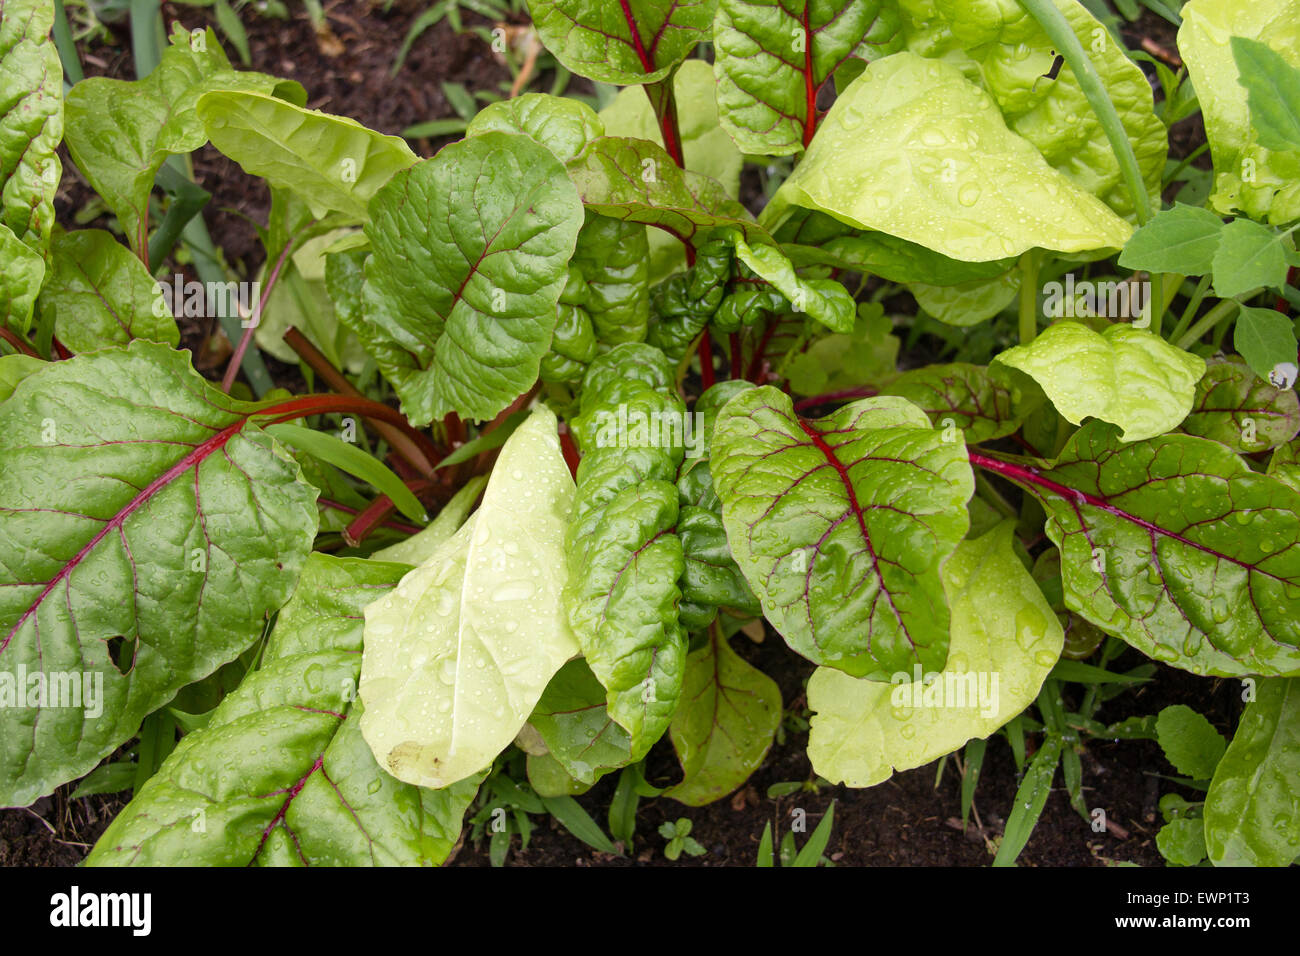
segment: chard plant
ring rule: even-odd
[[[621,771],[610,819],[627,844],[638,797],[657,795],[696,807],[734,792],[762,763],[783,721],[781,690],[734,646],[760,618],[807,662],[812,768],[829,782],[864,788],[1005,732],[1024,760],[1025,711],[1038,702],[1044,734],[1016,801],[1040,811],[1059,764],[1076,792],[1079,764],[1057,689],[1126,644],[1164,666],[1240,682],[1251,703],[1220,760],[1195,760],[1207,797],[1161,844],[1177,861],[1287,865],[1300,851],[1300,457],[1293,233],[1300,214],[1300,6],[1296,0],[1189,0],[1178,39],[1206,124],[1215,173],[1209,196],[1165,206],[1160,196],[1181,179],[1147,78],[1117,40],[1076,0],[622,0],[532,0],[529,9],[543,44],[568,71],[625,88],[601,113],[576,100],[531,93],[485,107],[458,140],[428,158],[354,120],[307,109],[300,85],[231,67],[213,33],[177,27],[154,69],[135,81],[85,78],[64,92],[49,0],[0,0],[0,321],[0,805],[23,806],[71,781],[121,787],[120,747],[135,744],[134,795],[91,852],[87,864],[441,864],[457,844],[468,808],[478,829],[497,815],[479,785],[506,796],[522,839],[535,804],[558,808],[591,845],[616,849],[570,798]],[[234,356],[220,386],[196,373],[159,280],[188,215],[184,157],[207,142],[270,186],[265,269],[235,324]],[[53,221],[61,145],[112,213],[114,230],[65,230]],[[258,350],[302,361],[320,391],[290,396],[254,379]],[[638,766],[654,746],[672,747],[682,772],[664,788],[649,785]],[[758,217],[739,200],[744,163],[758,161],[774,189]],[[903,338],[948,360],[899,368]],[[998,862],[1015,860],[1033,817],[1004,836]],[[815,865],[830,835],[819,830],[792,864]],[[1162,112],[1194,96],[1170,73]],[[498,773],[523,751],[527,792]],[[688,820],[663,835],[694,854]],[[900,292],[916,299],[916,316],[887,311]],[[494,829],[493,859],[504,859],[510,832]]]

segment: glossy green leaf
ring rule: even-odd
[[[466,130],[466,136],[475,136],[491,131],[526,134],[547,148],[563,164],[577,157],[591,140],[606,134],[604,121],[593,109],[579,100],[536,93],[526,93],[512,99],[490,103],[476,114]]]
[[[1133,234],[1118,259],[1119,264],[1126,268],[1154,273],[1173,273],[1183,275],[1208,275],[1211,271],[1224,229],[1223,221],[1213,211],[1176,202],[1172,208],[1159,213]]]
[[[722,118],[726,130],[746,153],[771,156],[786,155],[804,150],[817,130],[817,96],[836,70],[849,59],[869,60],[898,49],[900,20],[896,4],[883,0],[801,0],[789,5],[772,0],[721,0],[714,26],[715,61]]]
[[[52,244],[52,270],[37,302],[41,313],[53,313],[56,337],[72,352],[77,353],[115,345],[124,345],[136,338],[177,346],[180,333],[159,285],[139,259],[109,233],[101,230],[81,230],[56,236]]]
[[[0,540],[5,557],[0,572],[0,670],[12,674],[20,669],[99,688],[99,711],[71,706],[0,706],[0,805],[22,805],[85,773],[135,733],[143,717],[169,702],[180,688],[208,675],[249,646],[262,632],[265,618],[288,598],[316,533],[315,490],[300,479],[298,465],[266,433],[248,422],[248,409],[203,381],[189,366],[188,354],[137,339],[126,349],[106,349],[47,366],[24,379],[0,408]],[[125,674],[112,658],[114,638],[121,638]]]
[[[571,264],[581,273],[585,286],[585,295],[581,304],[590,318],[597,341],[611,345],[644,340],[649,317],[649,248],[646,231],[639,223],[588,213],[579,234]]]
[[[1207,854],[1215,866],[1289,866],[1300,854],[1300,798],[1295,785],[1300,769],[1300,679],[1259,681],[1255,700],[1248,704],[1232,740],[1216,770],[1205,800],[1204,822]]]
[[[1300,437],[1277,449],[1271,457],[1268,468],[1267,473],[1300,492]]]
[[[1137,441],[1165,433],[1179,425],[1191,410],[1197,383],[1206,371],[1204,359],[1170,345],[1153,333],[1127,325],[1111,325],[1099,334],[1079,322],[1063,321],[1051,326],[1027,345],[1016,346],[998,355],[995,362],[1022,371],[1035,380],[1065,419],[1076,424],[1091,416],[1122,427],[1124,441]]]
[[[708,642],[688,656],[681,702],[669,730],[683,770],[683,780],[663,793],[690,806],[700,806],[720,799],[744,784],[766,756],[782,718],[781,693],[775,682],[737,655],[716,627],[709,630]]]
[[[544,45],[568,70],[597,81],[622,85],[659,81],[699,43],[708,41],[717,0],[624,0],[615,3],[598,0],[529,0],[528,7],[535,27]]]
[[[271,186],[291,192],[305,201],[317,219],[334,210],[356,221],[366,221],[368,201],[398,172],[414,165],[419,159],[400,137],[381,135],[352,120],[316,111],[254,91],[241,92],[220,88],[204,95],[198,104],[198,115],[215,148],[236,161],[248,174],[265,179]]]
[[[923,410],[937,429],[952,426],[963,430],[967,444],[975,444],[1012,434],[1020,427],[1026,415],[1036,407],[1035,398],[1041,401],[1041,396],[1011,382],[1008,376],[993,374],[985,367],[963,363],[932,365],[906,372],[882,389],[881,394],[902,397]]]
[[[804,313],[834,332],[845,333],[853,330],[856,317],[856,308],[853,298],[840,282],[830,279],[808,279],[798,275],[790,261],[777,246],[764,244],[750,245],[736,235],[733,240],[737,259],[767,282],[790,302],[795,313]]]
[[[438,513],[432,522],[415,534],[405,540],[375,552],[371,557],[375,560],[420,565],[444,542],[455,534],[461,527],[479,499],[488,478],[480,475],[470,479]]]
[[[1180,428],[1184,432],[1221,442],[1240,454],[1256,453],[1283,445],[1300,431],[1300,402],[1293,390],[1281,390],[1260,377],[1238,360],[1212,359],[1207,362],[1207,372],[1197,385],[1193,407]]]
[[[1048,511],[1047,534],[1061,550],[1066,604],[1103,630],[1121,638],[1149,656],[1193,673],[1222,676],[1283,675],[1300,672],[1300,621],[1293,612],[1300,590],[1300,493],[1272,477],[1255,473],[1223,444],[1192,436],[1168,435],[1126,445],[1111,426],[1092,421],[1070,439],[1054,467],[1040,472],[1012,468],[1004,472],[1038,491]]]
[[[1204,860],[1206,855],[1206,844],[1203,820],[1197,818],[1191,819],[1176,819],[1166,824],[1156,834],[1156,845],[1162,856],[1171,864],[1178,866],[1194,866]]]
[[[815,771],[826,779],[856,787],[872,786],[889,778],[894,771],[920,767],[974,739],[987,737],[1033,702],[1063,647],[1063,627],[1013,550],[1014,524],[1005,522],[979,538],[962,542],[943,569],[944,586],[951,613],[951,640],[947,661],[941,671],[896,675],[890,683],[855,679],[833,668],[818,667],[808,684],[809,707],[813,710],[808,753]]]
[[[1241,83],[1231,44],[1233,36],[1262,40],[1291,67],[1300,67],[1300,0],[1191,0],[1182,8],[1183,23],[1178,34],[1178,48],[1198,95],[1214,165],[1215,179],[1210,204],[1217,212],[1229,214],[1240,211],[1257,220],[1281,224],[1300,218],[1300,149],[1272,150],[1263,145],[1252,124],[1248,89]]]
[[[55,219],[53,200],[62,175],[62,167],[56,151],[64,133],[63,73],[58,52],[49,37],[54,18],[54,6],[45,0],[6,0],[0,19],[0,225],[36,253],[44,254]],[[28,287],[26,295],[34,296],[39,286]],[[0,239],[0,251],[8,244]],[[16,277],[6,276],[7,283]]]
[[[1012,807],[993,866],[1012,866],[1023,850],[1040,818],[1051,791],[1051,785],[1061,758],[1064,745],[1060,734],[1052,733],[1046,736],[1042,745],[1034,756],[1014,797]]]
[[[144,79],[132,82],[93,76],[77,84],[68,95],[66,105],[66,143],[77,166],[117,217],[132,249],[139,256],[147,247],[148,201],[156,173],[169,155],[186,154],[200,147],[209,139],[195,105],[207,90],[221,89],[283,95],[301,104],[306,94],[299,85],[258,73],[233,71],[212,30],[194,34],[177,28],[157,67]]]
[[[584,660],[576,659],[564,665],[551,680],[529,719],[529,723],[539,732],[550,754],[571,777],[584,786],[591,784],[608,772],[639,760],[645,753],[644,745],[634,752],[629,734],[611,718],[607,710],[605,689]]]
[[[398,174],[374,197],[365,229],[374,251],[366,266],[363,316],[342,312],[395,389],[412,424],[423,425],[454,411],[466,418],[491,419],[537,381],[541,358],[548,350],[556,320],[556,308],[583,216],[577,194],[552,153],[527,136],[492,131],[446,147],[435,157]]]
[[[564,535],[573,498],[573,482],[560,450],[554,414],[541,407],[511,437],[501,451],[478,511],[417,568],[404,577],[394,592],[367,606],[360,695],[367,708],[360,727],[381,765],[399,779],[426,787],[444,787],[487,769],[521,729],[554,673],[579,650],[559,601],[565,575]]]
[[[40,359],[22,354],[8,354],[0,357],[0,403],[8,398],[21,381],[44,367],[47,363]]]
[[[738,392],[720,413],[715,427],[711,464],[728,538],[737,563],[760,600],[766,617],[799,654],[857,677],[885,678],[916,663],[927,668],[941,667],[948,651],[948,613],[939,570],[969,528],[965,504],[973,492],[973,479],[960,435],[945,436],[932,429],[925,413],[901,398],[883,397],[854,402],[824,419],[808,422],[795,414],[789,398],[772,387]]]
[[[0,327],[8,328],[20,335],[26,335],[30,328],[35,301],[45,278],[46,266],[41,254],[17,239],[8,227],[0,223],[0,257],[7,265],[0,275]]]
[[[199,866],[269,865],[278,866],[438,865],[447,857],[459,836],[462,815],[478,789],[481,774],[439,791],[402,784],[378,767],[357,726],[362,712],[355,693],[361,663],[363,607],[410,570],[404,565],[315,554],[308,561],[295,594],[276,620],[261,667],[219,705],[204,727],[186,735],[163,766],[109,826],[86,862],[90,866],[166,865],[178,863]]]
[[[1195,780],[1207,780],[1212,776],[1219,761],[1223,756],[1227,743],[1204,716],[1187,706],[1179,704],[1161,709],[1156,721],[1157,739],[1168,760],[1179,773]]]
[[[777,193],[762,221],[774,224],[790,204],[817,209],[858,228],[886,232],[959,260],[983,261],[1015,256],[1034,246],[1068,253],[1123,246],[1132,229],[1097,199],[1050,166],[1030,143],[1008,129],[996,105],[955,66],[902,52],[875,62],[840,95],[799,165]]]

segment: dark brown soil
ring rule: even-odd
[[[622,858],[599,854],[541,817],[528,849],[511,848],[510,864],[531,866],[666,865],[658,825],[687,816],[708,853],[698,858],[683,856],[676,866],[753,866],[764,824],[771,822],[779,838],[789,828],[794,808],[805,810],[810,831],[834,799],[836,824],[826,853],[836,865],[987,866],[1019,785],[1010,749],[1000,736],[990,742],[969,828],[961,829],[959,761],[949,757],[940,776],[935,765],[900,774],[869,791],[817,785],[805,754],[806,733],[790,732],[742,791],[705,808],[689,808],[667,799],[642,801],[635,846]],[[456,81],[473,90],[503,90],[512,75],[475,34],[457,35],[445,21],[421,36],[395,79],[388,70],[412,20],[428,5],[420,0],[399,0],[387,11],[358,0],[326,3],[331,32],[318,37],[298,4],[288,22],[243,13],[255,69],[298,80],[309,92],[309,106],[356,118],[382,132],[396,134],[416,123],[454,115],[439,81]],[[1124,862],[1159,866],[1157,798],[1175,786],[1157,775],[1172,773],[1155,743],[1088,741],[1082,753],[1087,807],[1101,807],[1119,830],[1098,834],[1070,807],[1060,777],[1020,862],[1032,866],[1085,866]],[[69,800],[70,786],[24,810],[0,810],[0,866],[68,866],[77,864],[125,801],[124,795]],[[263,254],[251,222],[265,223],[270,201],[266,187],[208,147],[195,155],[196,179],[214,195],[205,214],[212,236],[230,263],[247,274],[259,267]],[[1190,703],[1228,734],[1240,713],[1233,684],[1200,679],[1162,666],[1154,681],[1105,705],[1098,717],[1105,722],[1154,712],[1171,703]],[[812,669],[770,630],[760,645],[738,634],[732,646],[779,682],[787,709],[803,711],[803,685]],[[125,28],[108,44],[95,44],[85,51],[87,73],[133,78]],[[1172,27],[1151,14],[1125,32],[1134,46],[1144,37],[1162,52],[1175,50]],[[59,198],[60,220],[67,224],[93,196],[85,184],[69,176]],[[1205,140],[1198,115],[1175,126],[1171,153],[1181,158]],[[646,772],[658,786],[673,782],[677,764],[666,742],[651,753]],[[611,776],[579,800],[603,827],[615,781]],[[188,29],[211,23],[208,8],[165,4],[166,21],[179,19]],[[465,844],[453,861],[458,866],[487,866],[487,847]],[[214,329],[200,326],[185,329],[182,344],[200,356]],[[809,781],[808,791],[769,799],[768,787],[788,781]],[[419,152],[430,156],[443,141],[416,143]],[[219,376],[220,362],[199,360],[201,370]],[[543,73],[531,88],[548,90],[551,77]],[[465,13],[466,25],[486,23],[474,14]],[[1119,666],[1141,661],[1134,651]],[[272,370],[290,376],[297,372],[277,365]],[[1080,688],[1066,690],[1067,706]],[[745,181],[757,193],[757,176]]]

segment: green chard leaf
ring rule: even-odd
[[[1133,443],[1122,442],[1115,427],[1092,421],[1073,435],[1053,467],[1041,470],[1003,463],[993,469],[1037,492],[1048,512],[1047,534],[1061,550],[1066,605],[1103,630],[1122,639],[1149,656],[1198,675],[1287,675],[1300,672],[1300,623],[1293,611],[1300,594],[1300,494],[1275,478],[1254,472],[1224,444],[1196,437],[1172,434]]]
[[[1281,390],[1258,376],[1239,360],[1209,359],[1205,376],[1197,384],[1193,407],[1180,428],[1184,432],[1221,442],[1241,455],[1279,447],[1300,432],[1300,403],[1294,390]]]
[[[1269,679],[1258,682],[1255,699],[1247,705],[1233,738],[1216,769],[1207,794],[1204,813],[1205,841],[1209,860],[1216,866],[1289,866],[1300,854],[1300,809],[1295,784],[1300,771],[1300,680]]]
[[[203,381],[189,366],[188,354],[137,339],[126,348],[102,350],[47,366],[23,379],[0,408],[0,542],[0,673],[29,675],[24,706],[0,707],[0,805],[22,805],[85,773],[135,733],[144,717],[165,704],[184,686],[209,675],[244,651],[262,632],[265,620],[290,594],[316,533],[315,489],[300,479],[299,465],[248,417],[251,410]],[[52,696],[57,688],[80,698],[82,707]]]
[[[480,475],[470,479],[439,512],[432,522],[415,534],[403,541],[375,552],[371,556],[374,560],[405,563],[413,566],[421,564],[431,556],[435,550],[459,530],[478,501],[487,482],[487,477]]]
[[[805,155],[764,212],[763,223],[776,225],[792,204],[822,211],[860,229],[878,230],[927,247],[956,260],[985,261],[1016,255],[1036,246],[1068,253],[1123,247],[1133,230],[1102,202],[1051,167],[1034,146],[1011,130],[990,97],[967,79],[956,66],[903,52],[876,61],[839,96]]]
[[[707,642],[688,656],[681,702],[670,726],[670,734],[684,773],[684,779],[663,794],[690,806],[700,806],[721,798],[741,786],[762,763],[772,743],[782,717],[781,693],[775,682],[737,655],[717,627],[712,627]]]
[[[830,78],[848,59],[869,60],[897,50],[901,42],[899,14],[895,3],[885,0],[797,0],[792,5],[770,0],[721,0],[714,26],[715,67],[723,126],[744,152],[759,155],[776,156],[796,153],[808,147],[818,126],[817,96]]]
[[[624,0],[614,4],[605,0],[529,0],[529,13],[544,45],[568,70],[597,81],[622,85],[648,83],[662,80],[699,43],[708,41],[717,0]]]
[[[0,260],[6,264],[0,275],[0,327],[8,328],[20,335],[26,335],[30,328],[35,301],[44,281],[46,266],[41,254],[19,240],[7,226],[0,224]]]
[[[366,606],[360,697],[366,708],[360,728],[381,766],[399,779],[423,787],[445,787],[484,771],[521,730],[555,672],[579,650],[559,601],[565,578],[564,534],[573,500],[573,483],[559,446],[554,413],[540,407],[513,433],[501,451],[478,511],[388,595]]]
[[[953,426],[963,430],[967,444],[982,443],[1014,433],[1041,400],[1041,395],[1031,388],[1027,389],[1011,381],[1009,376],[992,373],[985,367],[962,363],[934,365],[905,372],[881,390],[881,394],[902,397],[923,410],[937,429]]]
[[[446,859],[459,836],[462,816],[477,791],[482,774],[437,791],[403,784],[385,773],[376,762],[357,725],[363,711],[354,694],[361,666],[363,608],[410,570],[406,565],[311,554],[296,591],[279,615],[260,668],[218,706],[204,727],[186,735],[161,768],[106,830],[87,860],[89,866],[161,865],[179,862],[199,866],[279,866],[438,865]]]
[[[537,93],[527,93],[515,98],[490,103],[477,113],[466,129],[466,136],[471,137],[492,131],[527,134],[550,151],[563,164],[578,156],[592,139],[606,135],[604,120],[591,108],[579,100]]]
[[[58,52],[50,38],[55,8],[46,0],[6,0],[0,18],[0,225],[38,255],[45,252],[55,220],[53,202],[63,169],[56,151],[64,133],[63,73]],[[0,298],[0,303],[33,297],[40,287],[28,285],[24,294]],[[0,237],[0,251],[9,245]],[[25,332],[21,321],[11,325]],[[16,276],[6,276],[6,282],[13,282]],[[27,280],[39,278],[28,273]]]
[[[1215,169],[1214,190],[1210,197],[1210,207],[1223,214],[1241,212],[1264,223],[1281,224],[1300,218],[1300,148],[1274,150],[1265,145],[1252,123],[1249,94],[1233,52],[1232,37],[1261,38],[1291,68],[1300,67],[1300,0],[1191,0],[1183,7],[1177,45],[1198,95]]]
[[[179,332],[159,285],[139,259],[109,233],[102,230],[81,230],[56,236],[52,244],[52,271],[37,303],[40,312],[53,312],[56,337],[71,351],[78,353],[108,346],[128,344],[132,339],[146,339],[175,346],[179,343]]]
[[[1013,549],[1014,523],[1004,522],[981,537],[961,542],[941,573],[951,615],[951,644],[944,669],[901,673],[890,683],[856,679],[830,667],[818,667],[808,684],[808,703],[813,712],[808,755],[819,776],[855,787],[872,786],[889,778],[893,772],[922,766],[963,746],[968,740],[987,737],[1031,704],[1061,654],[1064,639],[1061,624]]]
[[[187,154],[203,145],[208,137],[196,107],[200,97],[210,89],[251,91],[284,97],[301,104],[307,96],[300,85],[263,74],[233,70],[211,29],[192,35],[178,25],[157,67],[143,80],[126,81],[93,76],[77,84],[68,95],[66,144],[79,169],[116,215],[134,253],[140,257],[147,249],[148,201],[156,173],[169,155]]]
[[[529,719],[529,723],[540,735],[550,755],[573,780],[586,788],[606,773],[640,760],[649,746],[649,741],[634,749],[628,732],[610,717],[606,704],[606,691],[587,663],[581,658],[566,663],[551,680]]]
[[[49,364],[40,359],[22,354],[8,354],[0,357],[0,403],[7,399],[21,381]]]
[[[1029,344],[1016,346],[998,355],[995,363],[1019,370],[1037,381],[1062,417],[1076,425],[1089,416],[1121,426],[1124,441],[1137,441],[1165,433],[1178,426],[1192,409],[1196,385],[1205,372],[1204,359],[1170,345],[1153,333],[1124,324],[1110,325],[1100,334],[1078,322],[1064,321],[1049,327]]]
[[[960,436],[936,432],[922,411],[901,398],[881,397],[853,403],[816,422],[799,418],[788,397],[770,386],[740,392],[722,409],[715,427],[711,464],[729,542],[737,563],[761,601],[764,613],[795,650],[817,663],[833,666],[853,676],[881,679],[917,664],[930,669],[941,667],[948,653],[948,613],[939,570],[969,528],[966,504],[975,486]]]
[[[556,326],[556,309],[583,216],[577,194],[551,152],[526,135],[490,131],[444,148],[438,155],[396,175],[373,198],[365,231],[375,251],[367,263],[362,315],[348,308],[339,309],[394,387],[412,424],[424,425],[453,411],[467,418],[491,419],[535,383]]]

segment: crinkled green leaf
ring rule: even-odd
[[[529,724],[539,732],[550,754],[573,779],[586,787],[610,771],[639,760],[648,748],[648,741],[634,751],[628,732],[610,717],[606,705],[606,691],[585,661],[580,658],[566,663],[551,680],[529,719]]]
[[[900,396],[925,411],[935,427],[945,428],[950,425],[962,429],[967,443],[977,444],[1014,433],[1041,399],[1035,390],[1031,392],[984,367],[965,363],[954,363],[945,365],[932,365],[906,372],[882,389],[880,394]]]
[[[362,733],[382,766],[399,779],[425,787],[445,787],[488,768],[524,725],[552,676],[578,649],[559,598],[566,579],[564,536],[573,499],[573,483],[559,446],[554,413],[540,407],[510,438],[501,451],[478,511],[388,595],[365,607],[365,639],[360,692],[366,711],[361,720]]]
[[[529,136],[491,131],[449,146],[433,158],[396,174],[373,198],[365,230],[374,250],[366,266],[363,316],[340,310],[394,387],[412,424],[423,425],[454,411],[466,418],[491,419],[535,383],[555,326],[556,309],[583,216],[577,194],[553,155]]]
[[[300,85],[263,74],[233,71],[211,28],[195,36],[178,26],[157,67],[146,78],[133,82],[93,76],[75,85],[66,100],[66,142],[74,162],[117,217],[133,251],[139,256],[147,247],[148,201],[157,171],[169,155],[190,153],[209,139],[195,105],[207,90],[230,90],[282,95],[302,104],[306,95]]]
[[[1124,246],[1132,229],[1100,201],[1051,167],[1031,143],[1009,130],[995,103],[954,66],[903,52],[876,61],[840,95],[799,165],[774,197],[763,222],[773,222],[791,204],[817,209],[860,229],[878,230],[922,245],[957,260],[984,261],[1017,255],[1035,246],[1069,253]]]
[[[0,259],[6,264],[0,275],[0,327],[7,328],[21,335],[26,335],[30,328],[35,301],[43,283],[46,271],[45,262],[40,253],[17,239],[8,227],[0,222]]]
[[[593,362],[584,378],[580,417],[572,423],[583,456],[578,471],[574,515],[566,539],[569,579],[564,598],[571,623],[588,664],[606,690],[609,715],[628,732],[637,751],[642,753],[666,730],[680,695],[686,656],[686,637],[678,612],[685,566],[681,539],[675,534],[679,516],[678,471],[684,459],[685,405],[671,387],[675,373],[661,351],[646,345],[625,343]],[[677,424],[675,434],[661,431],[664,422]]]
[[[1228,744],[1205,717],[1188,706],[1179,704],[1163,708],[1157,717],[1156,724],[1157,739],[1168,760],[1179,773],[1196,780],[1206,780],[1211,777]]]
[[[737,393],[719,415],[713,438],[712,470],[733,555],[761,602],[766,616],[799,654],[855,676],[884,677],[917,663],[930,669],[942,666],[948,650],[948,613],[939,569],[968,530],[966,507],[975,485],[960,436],[944,436],[933,428],[923,412],[900,397],[862,399],[817,422],[801,419],[794,412],[789,398],[770,386]]]
[[[1133,234],[1118,259],[1119,264],[1126,268],[1154,273],[1173,273],[1183,275],[1208,275],[1211,271],[1225,226],[1218,215],[1207,209],[1176,203],[1172,208],[1159,213]]]
[[[382,135],[348,118],[330,115],[253,91],[233,91],[221,88],[202,97],[198,104],[198,115],[215,147],[238,163],[248,174],[266,179],[271,186],[291,192],[305,201],[317,219],[334,210],[356,221],[366,221],[368,201],[398,172],[414,165],[419,159],[400,137]]]
[[[1179,426],[1193,406],[1196,384],[1206,371],[1204,359],[1170,345],[1153,333],[1127,325],[1111,325],[1099,334],[1079,322],[1064,321],[1051,326],[1028,344],[1014,347],[998,355],[995,362],[1021,371],[1037,381],[1064,419],[1076,424],[1091,416],[1122,427],[1124,441],[1137,441],[1159,435]]]
[[[1047,534],[1061,548],[1066,604],[1106,632],[1118,636],[1147,655],[1193,673],[1221,676],[1290,674],[1300,672],[1300,621],[1294,611],[1300,595],[1300,494],[1275,478],[1255,473],[1225,445],[1200,438],[1175,434],[1124,444],[1114,427],[1091,421],[1071,438],[1054,466],[1023,482],[1038,489],[1048,511]]]
[[[1234,346],[1258,378],[1280,388],[1289,389],[1295,384],[1298,358],[1297,338],[1293,321],[1283,313],[1267,308],[1241,307],[1234,330]]]
[[[466,136],[474,136],[491,131],[526,134],[550,150],[561,163],[566,163],[576,157],[592,139],[606,135],[604,120],[591,107],[575,99],[536,93],[526,93],[519,97],[490,103],[477,113],[466,130]]]
[[[1133,217],[1133,201],[1124,183],[1114,151],[1068,62],[1054,70],[1057,51],[1044,30],[1017,0],[907,0],[905,29],[910,49],[930,57],[941,57],[977,77],[993,96],[1010,129],[1033,144],[1051,166],[1123,217]],[[1056,4],[1091,59],[1123,124],[1150,197],[1159,196],[1168,145],[1166,127],[1155,114],[1151,84],[1126,51],[1084,5],[1074,0],[1056,0]]]
[[[568,0],[529,0],[529,12],[544,45],[567,69],[596,81],[624,85],[659,81],[699,43],[708,41],[717,0]]]
[[[645,229],[638,223],[589,213],[579,234],[571,264],[581,272],[586,292],[582,305],[591,319],[594,334],[599,342],[615,345],[625,342],[640,342],[645,337],[649,314],[649,289],[648,284],[649,250]]]
[[[55,8],[45,0],[6,0],[0,15],[0,224],[37,254],[44,254],[55,219],[53,200],[62,175],[62,167],[56,151],[64,132],[63,73],[58,52],[50,38]],[[28,295],[34,296],[39,286],[28,288]],[[0,240],[0,252],[8,244]],[[15,277],[7,276],[6,281],[13,282]]]
[[[772,743],[782,718],[781,692],[773,680],[735,654],[718,628],[711,628],[707,642],[688,656],[681,702],[669,729],[683,772],[682,781],[664,791],[664,795],[691,806],[701,806],[719,799],[741,786],[762,763]]]
[[[1242,83],[1231,45],[1232,36],[1262,40],[1291,67],[1300,67],[1300,0],[1190,0],[1182,10],[1183,23],[1178,34],[1178,48],[1197,92],[1213,158],[1215,181],[1210,203],[1216,211],[1227,214],[1240,211],[1257,220],[1280,224],[1300,218],[1300,149],[1273,151],[1263,145],[1251,122],[1248,91]]]
[[[758,226],[740,203],[728,196],[723,186],[707,176],[678,168],[662,147],[645,140],[604,136],[592,141],[579,156],[567,164],[568,171],[586,207],[605,216],[656,226],[686,241],[694,241],[697,235],[720,226],[737,228],[749,241],[771,241],[765,230]]]
[[[1300,70],[1286,61],[1281,55],[1259,40],[1234,35],[1231,39],[1233,56],[1239,73],[1238,80],[1247,90],[1251,121],[1261,145],[1271,150],[1300,150]]]
[[[772,0],[721,0],[714,25],[715,69],[718,79],[718,95],[724,127],[746,153],[774,156],[795,153],[807,147],[816,131],[818,118],[817,97],[828,80],[848,59],[869,60],[897,49],[902,39],[897,4],[888,0],[797,0],[792,5]]]
[[[1207,362],[1207,374],[1198,382],[1193,407],[1181,427],[1184,432],[1222,442],[1240,454],[1253,453],[1274,448],[1290,440],[1300,429],[1300,405],[1294,390],[1280,390],[1259,377],[1240,361],[1212,359]]]
[[[86,861],[89,866],[164,865],[283,865],[287,866],[438,865],[448,856],[459,835],[463,813],[478,790],[481,774],[439,791],[419,788],[392,779],[375,761],[358,728],[362,708],[355,702],[362,647],[362,609],[410,570],[406,565],[312,554],[293,597],[279,615],[260,668],[219,705],[204,727],[186,735],[159,771],[109,826]]]
[[[1216,295],[1226,298],[1242,295],[1259,288],[1281,289],[1286,283],[1289,251],[1284,234],[1275,233],[1266,227],[1246,219],[1236,219],[1223,228],[1218,247],[1213,257],[1214,289]]]
[[[1232,740],[1216,770],[1206,797],[1204,814],[1205,840],[1209,859],[1215,866],[1289,866],[1300,854],[1300,798],[1295,785],[1300,772],[1300,680],[1269,679],[1258,682],[1255,700],[1248,704]]]
[[[951,616],[951,641],[946,665],[939,671],[900,673],[890,684],[856,679],[830,667],[818,667],[808,683],[809,706],[813,711],[808,754],[818,776],[854,787],[868,787],[888,779],[894,771],[922,766],[963,746],[968,740],[985,738],[1031,704],[1061,654],[1064,633],[1054,613],[1013,549],[1014,525],[1006,521],[977,539],[963,541],[943,568],[943,581]]]
[[[856,307],[852,297],[840,282],[830,279],[807,279],[798,275],[790,261],[777,246],[764,244],[750,245],[737,235],[733,241],[737,258],[790,301],[795,313],[805,313],[834,332],[847,333],[853,330],[856,317]]]
[[[127,349],[107,349],[51,364],[24,379],[0,409],[0,601],[0,672],[66,673],[102,683],[101,715],[76,706],[0,706],[0,805],[22,805],[85,773],[136,732],[142,719],[169,701],[181,687],[207,676],[249,646],[262,632],[265,618],[289,596],[317,529],[314,488],[301,480],[297,463],[247,418],[249,409],[204,382],[190,367],[187,353],[137,339]],[[123,674],[112,657],[114,638],[122,638]]]
[[[74,354],[114,345],[125,345],[137,337],[176,346],[179,341],[179,331],[159,286],[142,262],[108,232],[93,229],[64,233],[52,241],[52,270],[38,301],[39,311],[54,314],[55,335]]]

